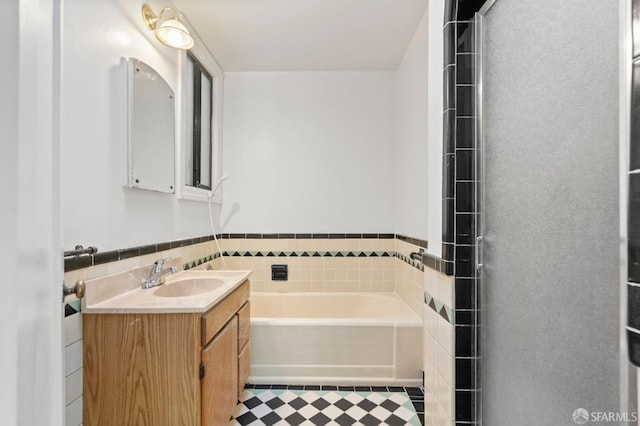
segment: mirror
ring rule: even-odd
[[[174,193],[175,189],[175,105],[174,92],[164,79],[151,67],[143,62],[134,58],[130,58],[126,61],[127,85],[127,172],[126,187],[143,189],[169,193]]]

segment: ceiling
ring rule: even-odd
[[[366,71],[395,70],[400,62],[425,11],[427,0],[172,0],[176,7],[184,14],[225,71]]]

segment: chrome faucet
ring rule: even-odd
[[[142,288],[146,289],[160,285],[165,283],[164,276],[168,274],[176,273],[178,269],[174,266],[166,269],[163,269],[164,264],[167,259],[157,259],[151,269],[149,275],[142,283]]]

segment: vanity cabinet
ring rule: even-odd
[[[236,406],[238,394],[242,391],[249,371],[249,281],[248,279],[206,313],[91,313],[83,315],[83,357],[84,361],[83,382],[83,424],[88,425],[147,425],[152,426],[171,425],[218,426],[227,424]]]

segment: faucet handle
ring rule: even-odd
[[[164,263],[170,258],[160,258],[162,259],[157,259],[154,263],[152,269],[152,273],[157,273],[161,271],[164,265]]]

